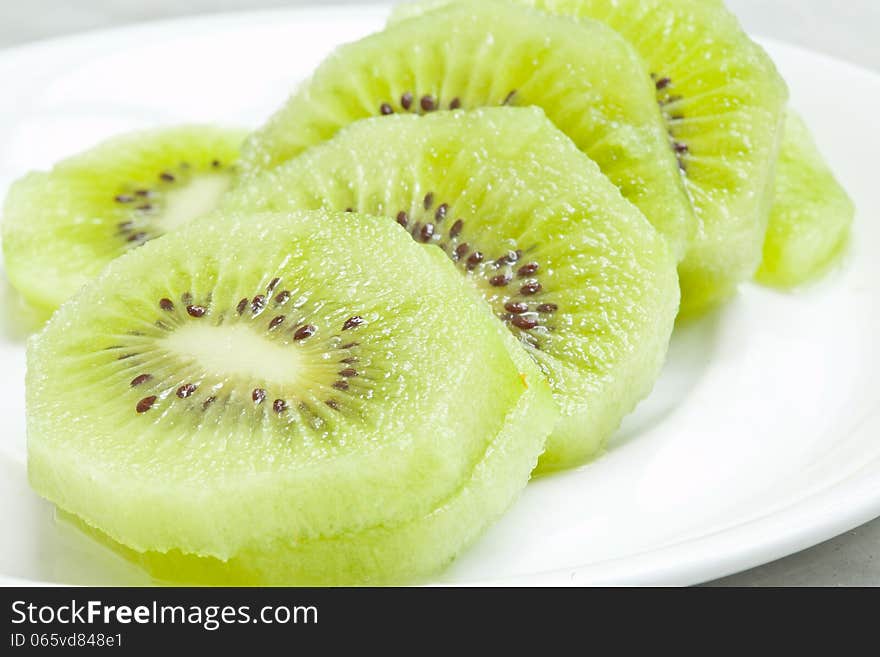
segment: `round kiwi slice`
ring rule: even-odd
[[[760,261],[773,192],[773,167],[778,151],[788,89],[767,54],[744,33],[735,16],[718,0],[514,0],[549,13],[585,19],[590,27],[595,19],[609,25],[629,41],[649,65],[671,144],[682,171],[697,219],[697,230],[680,267],[683,314],[696,314],[729,296],[739,283],[752,277]],[[392,20],[401,20],[448,3],[452,0],[429,0],[423,3],[401,5]]]
[[[654,85],[639,55],[615,32],[597,21],[581,27],[571,21],[504,2],[486,0],[478,4],[453,6],[424,17],[416,18],[339,49],[320,66],[310,80],[243,147],[242,158],[244,173],[268,169],[333,136],[341,127],[361,118],[397,114],[429,114],[440,110],[471,109],[487,106],[541,106],[549,118],[577,144],[670,241],[677,255],[682,255],[696,223],[654,94]],[[406,161],[407,153],[403,145],[397,164]]]
[[[539,463],[541,472],[570,466],[593,456],[622,419],[651,388],[663,362],[678,305],[676,261],[662,236],[581,151],[535,107],[446,112],[423,117],[401,115],[360,121],[339,132],[337,136],[232,192],[225,201],[231,208],[282,211],[294,208],[325,208],[391,216],[419,242],[445,254],[491,305],[492,309],[547,375],[563,414]]]
[[[760,268],[756,278],[764,284],[782,287],[790,287],[809,281],[827,269],[843,251],[847,242],[855,211],[853,203],[832,172],[819,151],[808,128],[799,115],[789,109],[786,122],[780,157],[777,165],[775,194]]]
[[[400,581],[427,574],[445,564],[506,508],[527,481],[558,412],[539,371],[481,303],[444,256],[420,247],[392,220],[318,213],[207,216],[112,262],[100,276],[61,308],[28,346],[28,471],[33,488],[64,510],[155,564],[185,558],[198,578],[203,557],[210,562],[213,583],[322,584]]]
[[[23,298],[35,307],[51,312],[118,256],[213,209],[231,182],[240,145],[245,135],[244,131],[206,126],[180,126],[132,133],[113,138],[88,151],[62,161],[49,172],[33,172],[12,185],[5,203],[2,227],[2,243],[7,276]]]

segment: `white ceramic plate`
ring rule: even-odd
[[[820,283],[798,293],[783,294],[749,285],[724,310],[676,332],[666,369],[652,396],[627,420],[603,458],[580,469],[533,482],[512,510],[437,580],[444,583],[596,584],[689,584],[732,573],[805,548],[880,515],[880,358],[876,339],[880,326],[880,216],[875,158],[880,151],[880,78],[865,71],[790,46],[766,43],[791,87],[793,103],[810,122],[822,147],[860,209],[852,249],[842,267]],[[386,11],[381,8],[340,8],[243,14],[158,23],[52,41],[0,53],[0,192],[25,170],[44,167],[115,132],[160,124],[198,120],[258,125],[333,46],[380,28]],[[54,521],[52,509],[28,489],[25,470],[24,347],[7,289],[0,305],[0,520],[0,582],[125,584],[146,582],[140,572],[72,529]]]

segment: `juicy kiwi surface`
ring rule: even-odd
[[[696,225],[655,94],[653,81],[639,56],[616,32],[598,22],[581,25],[510,3],[486,0],[478,4],[456,5],[406,22],[343,47],[324,61],[311,78],[243,147],[242,160],[245,173],[268,169],[333,136],[340,128],[359,119],[392,114],[427,114],[442,110],[473,109],[485,106],[541,106],[549,118],[578,145],[670,241],[675,254],[681,255]],[[405,165],[408,155],[403,143],[395,167]]]
[[[206,126],[182,126],[131,133],[108,140],[88,151],[60,162],[49,172],[32,172],[12,185],[3,210],[2,243],[7,276],[24,299],[37,308],[51,312],[103,269],[112,259],[211,210],[232,182],[238,149],[245,135],[244,131]]]
[[[282,211],[298,208],[325,208],[392,217],[418,242],[451,260],[545,373],[563,412],[538,466],[543,471],[574,465],[595,454],[622,419],[649,392],[663,362],[678,305],[676,261],[663,237],[582,152],[535,107],[445,112],[422,117],[402,115],[369,119],[352,124],[333,138],[231,193],[225,201],[230,208]]]
[[[848,239],[855,212],[853,203],[823,158],[802,118],[790,109],[787,116],[781,152],[777,167],[775,194],[761,265],[757,275],[759,281],[769,285],[789,287],[808,281],[828,268],[843,251]]]
[[[526,482],[558,414],[540,371],[471,291],[446,256],[419,247],[393,220],[320,212],[210,216],[119,258],[59,310],[28,346],[28,476],[39,493],[162,573],[181,581],[265,584],[397,582],[431,573],[451,559],[508,506]]]
[[[697,228],[680,268],[683,314],[695,314],[730,296],[740,282],[752,277],[760,261],[773,193],[773,172],[779,146],[787,89],[768,55],[745,34],[734,15],[718,0],[512,0],[554,14],[604,22],[625,37],[649,65],[671,144],[679,163],[697,219]],[[430,0],[426,2],[400,6],[392,20],[402,20],[447,4],[452,0]]]

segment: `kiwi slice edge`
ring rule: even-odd
[[[526,482],[558,413],[541,375],[447,262],[414,244],[393,222],[318,212],[205,218],[123,256],[61,308],[29,346],[27,383],[29,475],[34,488],[61,508],[134,550],[154,556],[178,552],[218,559],[231,565],[217,577],[235,579],[234,565],[242,565],[255,583],[396,581],[431,572],[447,562],[508,506]],[[409,357],[388,357],[395,351],[419,353],[420,367],[411,367]],[[200,345],[198,359],[180,353],[181,345]],[[295,368],[279,370],[275,361],[284,355]],[[426,298],[424,289],[445,289],[441,298]],[[169,335],[195,336],[169,344]],[[481,372],[479,379],[463,375],[473,369]],[[274,562],[276,571],[258,567]]]

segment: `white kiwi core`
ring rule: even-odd
[[[302,380],[306,367],[301,350],[292,344],[284,345],[265,338],[246,325],[238,324],[215,326],[191,323],[178,328],[162,341],[168,351],[183,360],[197,363],[206,371],[223,378],[232,379],[238,378],[283,386],[293,385]]]
[[[227,173],[209,173],[196,175],[185,184],[171,189],[165,192],[162,212],[158,222],[163,231],[168,232],[175,230],[192,220],[207,214],[216,208],[221,197],[230,188],[232,177]]]

